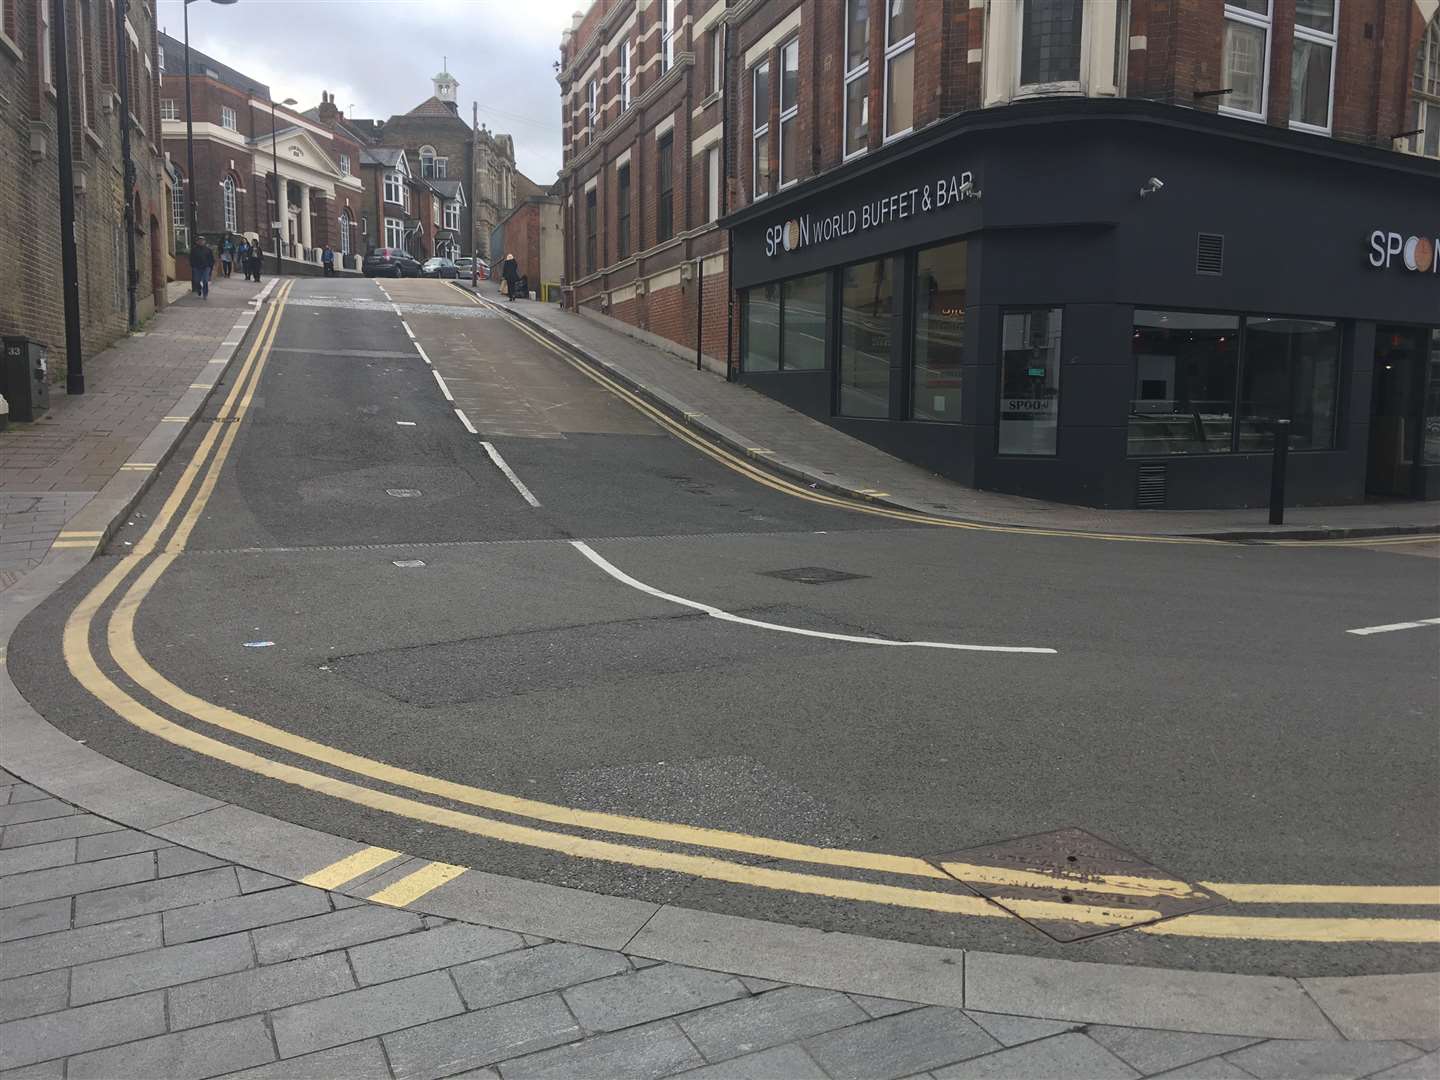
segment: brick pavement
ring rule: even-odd
[[[194,851],[84,812],[0,771],[0,1080],[243,1077],[281,1080],[446,1077],[658,1078],[811,1080],[996,1077],[1194,1077],[1440,1077],[1440,1041],[1297,1041],[1091,1025],[923,1005],[731,975],[405,911],[302,885]]]
[[[145,324],[142,331],[124,338],[86,362],[86,394],[72,397],[63,393],[63,384],[53,387],[50,412],[33,424],[12,423],[0,436],[0,590],[43,559],[61,528],[111,479],[193,383],[204,380],[209,360],[261,286],[234,278],[213,287],[210,300],[204,304],[186,292],[171,306]]]

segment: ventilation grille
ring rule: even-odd
[[[1138,471],[1136,504],[1138,508],[1150,508],[1163,507],[1166,502],[1167,476],[1167,466],[1163,464],[1140,465]]]
[[[1196,272],[1201,275],[1218,276],[1223,275],[1224,257],[1224,235],[1200,233],[1197,238],[1196,263]]]

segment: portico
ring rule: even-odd
[[[318,250],[328,244],[338,251],[353,245],[353,237],[341,238],[340,229],[353,230],[356,216],[362,204],[363,186],[359,178],[341,167],[308,131],[296,125],[276,133],[274,153],[266,153],[269,134],[255,139],[255,172],[265,179],[257,185],[269,204],[264,219],[278,225],[285,256],[315,263],[319,260]],[[274,206],[275,191],[283,193],[283,206]]]

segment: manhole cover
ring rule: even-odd
[[[801,567],[767,572],[760,572],[762,576],[767,576],[800,583],[815,585],[862,579],[869,576],[855,574],[823,567]]]
[[[386,493],[392,497],[401,498],[412,498],[421,496],[421,491],[417,489],[386,489]]]
[[[931,860],[952,876],[1056,940],[1070,942],[1189,913],[1221,902],[1216,896],[1078,828],[1070,828],[946,854]]]

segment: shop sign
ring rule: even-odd
[[[923,186],[903,190],[849,209],[825,215],[802,214],[784,223],[770,226],[765,231],[765,255],[769,257],[838,239],[963,202],[967,183],[973,185],[973,174],[968,171],[940,178]]]
[[[1407,236],[1398,232],[1378,229],[1371,232],[1369,261],[1372,267],[1379,269],[1389,268],[1397,258],[1405,270],[1422,273],[1440,274],[1440,257],[1436,257],[1440,242],[1433,238],[1413,235]]]

